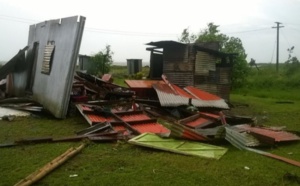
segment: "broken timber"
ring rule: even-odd
[[[39,169],[25,178],[18,182],[15,186],[27,186],[32,184],[36,182],[42,178],[56,168],[75,155],[81,151],[85,146],[85,144],[82,144],[78,147],[73,147],[67,150],[67,151],[56,158],[54,159],[43,167]]]

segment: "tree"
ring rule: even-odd
[[[190,34],[188,28],[187,28],[185,29],[184,29],[182,33],[180,38],[178,40],[179,42],[186,43],[191,43],[195,42],[196,38],[197,40],[197,35],[193,34]]]
[[[249,67],[246,59],[247,55],[243,46],[242,42],[239,38],[235,37],[230,37],[226,35],[221,33],[218,29],[219,26],[214,24],[215,23],[209,23],[206,29],[202,30],[197,36],[195,43],[208,42],[218,42],[220,47],[220,51],[222,52],[231,53],[237,53],[237,56],[236,56],[233,64],[231,80],[233,89],[234,88],[239,87],[243,85],[249,72]],[[194,34],[190,34],[187,29],[184,29],[181,39],[183,41],[190,41],[194,38]]]
[[[256,63],[256,62],[252,57],[249,63],[249,66],[253,67],[254,65],[259,72],[259,69]]]
[[[196,42],[215,42],[215,41],[219,42],[220,50],[220,51],[228,53],[237,53],[237,55],[235,58],[232,69],[232,73],[231,77],[232,87],[234,88],[242,86],[245,83],[247,75],[249,72],[248,64],[246,59],[247,55],[243,46],[242,42],[239,38],[226,36],[226,35],[221,33],[218,29],[219,26],[212,23],[208,23],[208,28],[205,29],[201,32],[200,33]]]
[[[286,72],[288,76],[292,75],[299,72],[300,66],[300,62],[296,56],[292,56],[293,51],[295,47],[293,45],[292,47],[287,49],[288,53],[289,53],[288,58],[289,59],[285,62],[287,69],[287,71]]]
[[[112,58],[113,54],[112,50],[111,52],[111,47],[110,45],[106,45],[105,49],[102,50],[95,54],[91,57],[91,65],[89,69],[86,71],[90,74],[97,75],[102,75],[109,72],[112,64],[113,62]]]

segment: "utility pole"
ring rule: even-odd
[[[278,25],[276,27],[272,27],[272,28],[276,28],[277,30],[277,45],[276,60],[276,71],[278,74],[279,60],[279,29],[285,26],[281,26],[279,25],[283,23],[278,22],[274,22]]]

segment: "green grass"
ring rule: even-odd
[[[55,170],[40,181],[35,185],[152,185],[256,185],[296,185],[298,183],[284,179],[285,173],[291,173],[300,176],[300,171],[298,167],[250,152],[238,150],[226,142],[219,145],[228,148],[228,152],[219,160],[214,160],[171,153],[136,146],[121,141],[109,143],[92,143],[76,156]],[[79,146],[79,142],[67,143],[53,143],[31,144],[0,149],[0,174],[1,178],[0,185],[13,185],[67,150],[72,146]],[[12,122],[0,121],[0,143],[4,143],[21,138],[32,137],[52,136],[54,137],[74,135],[75,131],[81,130],[89,126],[80,114],[63,120],[40,117],[18,118]],[[250,106],[231,109],[236,114],[255,116],[259,119],[263,115],[268,115],[268,121],[258,121],[266,125],[286,126],[291,130],[300,131],[299,123],[300,103],[296,101],[292,104],[275,104],[277,99],[269,98],[262,98],[245,95],[234,94],[230,97],[234,103],[246,103]],[[262,149],[263,150],[289,158],[300,161],[300,143],[292,143],[288,144],[280,144],[275,147]],[[68,177],[75,174],[79,175],[76,177]],[[244,168],[249,166],[249,170]]]

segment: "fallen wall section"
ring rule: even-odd
[[[30,26],[28,44],[30,51],[36,51],[32,62],[30,66],[31,73],[28,74],[30,81],[27,80],[27,89],[32,92],[33,99],[41,104],[57,118],[64,118],[67,112],[75,69],[81,41],[85,22],[85,17],[74,16],[74,17],[65,18],[47,21]]]

